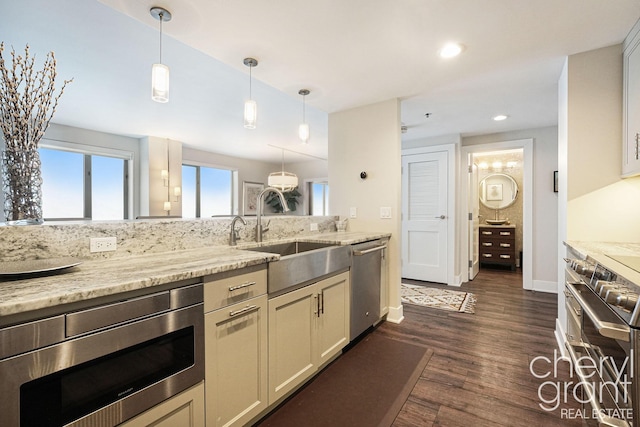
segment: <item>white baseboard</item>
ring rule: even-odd
[[[461,275],[456,275],[458,276],[454,276],[454,283],[448,285],[451,286],[459,287],[463,284],[462,283]]]
[[[387,321],[398,324],[402,322],[404,319],[403,311],[403,307],[402,304],[397,307],[389,307],[389,312],[387,315]]]
[[[556,318],[556,327],[554,333],[558,346],[560,352],[563,357],[568,357],[566,346],[566,335],[564,330],[558,318]]]
[[[537,280],[533,280],[533,286],[532,290],[542,292],[553,293],[557,294],[558,293],[557,289],[558,285],[557,282]]]

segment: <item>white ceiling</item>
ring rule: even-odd
[[[279,161],[281,152],[269,145],[327,158],[327,117],[330,113],[397,97],[401,99],[402,122],[409,127],[403,141],[450,134],[474,135],[557,124],[557,83],[565,56],[620,43],[640,15],[640,0],[235,0],[0,0],[0,38],[19,52],[27,42],[41,60],[50,49],[56,52],[59,78],[75,78],[62,98],[53,122],[125,135],[165,137],[182,141],[185,145],[234,156]],[[171,91],[169,104],[158,104],[150,100],[150,68],[159,56],[159,23],[149,15],[150,6],[163,6],[174,16],[163,28],[163,62],[171,68]],[[242,64],[245,57],[255,57],[260,63],[253,71],[253,98],[258,104],[258,128],[249,131],[242,127],[242,105],[248,97],[248,68]],[[307,115],[312,137],[308,146],[297,142],[297,126],[302,119],[301,88],[308,88]],[[437,50],[448,40],[463,43],[466,49],[459,58],[444,60],[437,56]],[[504,122],[493,122],[491,117],[499,112],[511,116]],[[304,160],[308,157],[287,153],[286,161]]]

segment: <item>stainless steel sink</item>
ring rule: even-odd
[[[305,242],[288,242],[245,249],[252,251],[274,253],[280,255],[280,260],[268,263],[268,290],[269,296],[274,296],[306,285],[332,274],[349,268],[351,264],[351,250],[349,246],[341,246],[323,243]]]

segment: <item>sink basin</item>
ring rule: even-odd
[[[304,242],[289,242],[285,243],[280,243],[252,248],[247,248],[246,250],[272,253],[280,255],[282,257],[291,255],[329,247],[335,247],[336,245],[324,243]]]
[[[268,263],[268,293],[270,297],[290,291],[312,283],[322,278],[347,269],[351,266],[351,246],[341,246],[323,243],[305,242],[287,242],[245,249],[253,251],[273,253],[280,255],[280,260]]]

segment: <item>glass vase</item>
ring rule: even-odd
[[[6,224],[17,225],[43,224],[42,207],[42,181],[40,157],[38,150],[4,150],[2,154],[2,173],[4,204],[4,215]]]

